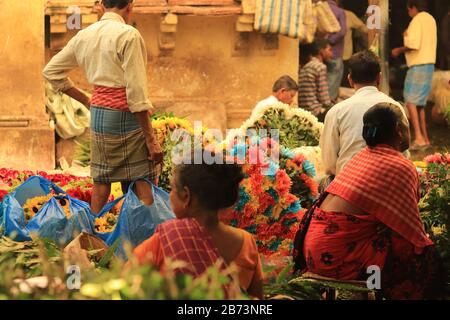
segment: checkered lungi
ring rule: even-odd
[[[143,131],[135,116],[128,110],[128,106],[126,100],[126,93],[124,88],[113,88],[97,87],[92,100],[91,113],[91,175],[95,183],[129,182],[143,178],[147,178],[153,181],[157,180],[161,167],[152,161],[148,160],[149,154],[145,141]]]
[[[419,106],[426,106],[427,101],[431,88],[434,69],[434,64],[424,64],[422,65],[416,65],[409,68],[405,81],[404,90],[404,98],[406,103],[410,103]]]

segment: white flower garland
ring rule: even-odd
[[[319,137],[321,136],[323,129],[323,123],[319,122],[317,118],[310,112],[306,110],[299,108],[292,107],[283,103],[279,102],[274,104],[268,105],[263,105],[254,109],[250,118],[243,123],[240,128],[230,130],[227,135],[226,141],[232,141],[236,136],[241,135],[245,135],[246,131],[251,127],[252,127],[263,117],[265,113],[271,109],[280,111],[284,111],[283,112],[287,120],[288,120],[294,117],[298,117],[306,120],[312,124],[312,130],[316,132]]]
[[[296,148],[292,150],[291,150],[295,155],[300,154],[301,154],[308,160],[313,164],[316,170],[316,179],[320,179],[321,177],[325,176],[325,169],[323,165],[321,152],[321,148],[318,146],[305,146],[303,147]]]

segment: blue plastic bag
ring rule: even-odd
[[[124,198],[123,204],[120,210],[118,219],[114,231],[107,233],[102,233],[96,232],[95,234],[99,237],[110,247],[120,236],[120,243],[116,251],[116,255],[125,259],[127,258],[123,245],[127,242],[134,248],[152,236],[157,226],[164,222],[175,218],[170,205],[169,194],[151,183],[149,180],[145,180],[152,186],[153,191],[154,203],[149,206],[144,205],[139,199],[133,190],[135,183],[133,182],[130,186],[127,194],[107,204],[96,218],[102,217]]]
[[[35,234],[40,237],[50,239],[62,245],[64,245],[71,241],[76,235],[82,232],[93,234],[93,228],[94,222],[91,213],[89,204],[69,196],[63,190],[46,179],[39,176],[35,176],[30,178],[16,189],[13,193],[7,195],[1,205],[0,210],[0,224],[4,235],[12,238],[17,241],[31,241],[31,234]],[[49,200],[36,214],[27,224],[25,221],[23,206],[27,200],[35,197],[48,195],[52,190],[57,195]],[[67,218],[65,213],[58,200],[63,199],[69,202],[70,218]]]

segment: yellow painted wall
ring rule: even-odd
[[[54,132],[49,127],[49,118],[45,112],[44,95],[44,83],[41,74],[44,64],[44,0],[0,0],[0,101],[0,163],[0,167],[10,167],[36,169],[54,169]]]
[[[279,49],[270,51],[264,50],[264,44],[261,34],[252,33],[250,39],[250,49],[245,56],[234,56],[234,49],[236,33],[234,28],[237,17],[219,17],[179,16],[175,47],[172,56],[160,56],[158,42],[160,15],[135,15],[133,21],[145,39],[149,57],[149,87],[150,97],[156,106],[174,112],[179,115],[189,115],[190,120],[204,120],[208,126],[234,127],[238,126],[249,116],[254,105],[260,100],[270,95],[273,82],[281,75],[288,74],[297,80],[298,60],[298,44],[297,40],[279,36]],[[83,87],[88,88],[81,71],[77,70],[70,75]]]
[[[43,6],[44,0],[24,0],[18,1],[0,0],[1,9],[0,14],[0,60],[0,115],[6,114],[29,117],[38,122],[43,124],[45,111],[44,105],[44,88],[41,74],[44,63],[44,15]]]

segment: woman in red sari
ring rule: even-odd
[[[234,164],[194,164],[180,165],[175,168],[172,180],[170,198],[172,207],[177,219],[165,223],[158,226],[154,235],[135,249],[134,254],[140,264],[151,264],[163,270],[167,260],[186,262],[186,267],[176,271],[198,276],[219,261],[223,261],[225,266],[233,263],[237,268],[240,287],[250,295],[259,298],[263,298],[262,279],[263,275],[261,262],[256,243],[252,235],[246,231],[228,226],[219,221],[218,215],[220,210],[231,207],[238,200],[239,185],[243,178],[242,168]]]
[[[310,219],[305,218],[300,231],[305,237],[301,240],[297,239],[296,261],[303,261],[305,269],[319,275],[344,280],[363,280],[368,279],[368,266],[378,266],[381,271],[381,292],[386,299],[418,299],[435,298],[440,292],[439,265],[432,241],[428,238],[419,215],[418,202],[420,198],[418,174],[413,164],[400,153],[408,149],[410,137],[409,128],[398,107],[387,102],[376,105],[366,112],[363,119],[364,123],[363,136],[367,144],[366,148],[356,155],[328,187],[317,206],[310,215]]]

